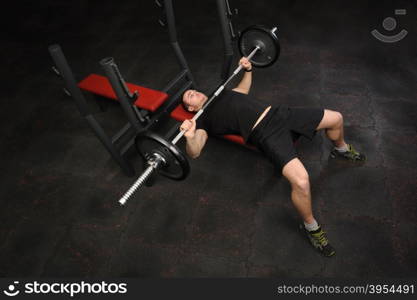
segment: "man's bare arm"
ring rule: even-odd
[[[252,72],[244,72],[243,78],[236,88],[232,90],[240,93],[247,94],[248,94],[250,90],[252,81]],[[250,62],[246,57],[242,57],[239,63],[243,68],[245,70],[252,70],[252,66]]]
[[[193,137],[186,137],[186,151],[189,156],[194,159],[198,158],[199,157],[204,146],[208,138],[207,132],[205,130],[201,129],[197,129]]]
[[[184,136],[186,139],[186,151],[189,156],[194,159],[199,156],[207,140],[208,136],[206,131],[202,129],[196,129],[196,121],[191,119],[190,120],[186,120],[181,124],[180,129],[185,131]]]

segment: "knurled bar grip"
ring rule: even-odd
[[[154,171],[162,165],[158,159],[151,163],[147,168],[136,181],[122,197],[119,201],[120,205],[124,205],[127,201],[134,193],[137,189],[143,185],[143,184]],[[242,69],[242,67],[240,64],[234,71],[232,75],[227,79],[225,83],[218,88],[211,97],[199,111],[193,116],[192,120],[196,120],[200,117],[204,110],[223,90],[233,77],[237,75]],[[181,138],[185,132],[181,130],[177,135],[172,141],[171,143],[175,145]],[[246,57],[250,60],[261,47],[256,46],[254,50]]]

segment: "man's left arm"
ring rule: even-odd
[[[243,68],[245,72],[241,81],[236,88],[232,90],[240,93],[247,94],[248,94],[250,90],[252,81],[252,66],[250,62],[246,57],[242,57],[239,63]]]

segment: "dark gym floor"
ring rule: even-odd
[[[193,277],[372,278],[417,277],[417,110],[416,3],[411,1],[265,1],[231,0],[232,6],[240,9],[235,24],[240,28],[259,23],[277,26],[282,48],[280,60],[271,68],[255,70],[251,93],[265,103],[324,107],[344,113],[347,139],[370,158],[363,166],[329,160],[331,145],[321,132],[312,142],[302,139],[298,146],[299,155],[310,174],[315,214],[337,251],[336,257],[326,258],[315,252],[298,229],[299,220],[290,200],[290,188],[285,179],[274,174],[273,166],[259,153],[218,138],[210,138],[202,157],[191,161],[192,173],[185,181],[177,182],[160,177],[154,187],[141,189],[123,209],[116,202],[134,181],[123,174],[82,119],[71,98],[62,93],[62,81],[50,71],[52,63],[46,47],[59,42],[78,80],[90,73],[103,73],[98,64],[101,57],[114,56],[126,80],[159,90],[180,71],[165,30],[158,25],[159,11],[152,1],[121,1],[117,2],[85,1],[52,1],[39,3],[19,2],[18,13],[2,42],[3,62],[0,120],[1,148],[0,276],[147,277]],[[180,42],[199,87],[207,91],[218,82],[223,55],[223,48],[215,1],[174,1]],[[98,118],[111,134],[126,121],[118,105],[109,103],[107,112],[97,114]],[[378,41],[370,33],[374,28],[387,35],[405,29],[409,33],[401,42],[389,44]],[[382,22],[387,16],[397,19],[397,27],[392,33],[383,29]],[[136,154],[129,159],[139,173],[142,165]],[[395,16],[394,9],[407,9],[407,15]]]

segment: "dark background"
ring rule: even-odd
[[[211,137],[201,158],[191,161],[192,173],[184,182],[174,182],[161,177],[153,188],[142,189],[123,209],[116,202],[133,181],[120,171],[80,116],[72,100],[62,93],[63,82],[49,69],[53,65],[46,48],[52,43],[60,44],[78,80],[93,72],[103,74],[97,61],[107,56],[114,56],[127,81],[159,90],[180,71],[165,31],[157,22],[161,13],[152,1],[23,1],[4,7],[4,29],[2,37],[1,108],[0,221],[0,276],[75,276],[179,277],[384,278],[417,276],[417,135],[416,3],[412,1],[230,1],[239,11],[235,26],[240,29],[258,23],[277,26],[283,52],[277,64],[267,69],[255,70],[252,94],[265,103],[324,107],[342,112],[345,118],[347,140],[369,156],[367,163],[361,167],[329,160],[330,144],[321,133],[311,142],[302,139],[297,149],[310,175],[315,215],[326,231],[337,252],[334,258],[324,258],[314,251],[298,229],[299,220],[290,201],[290,188],[285,179],[275,176],[273,167],[259,153],[217,138]],[[181,0],[174,3],[180,42],[191,69],[201,89],[209,90],[219,81],[223,49],[215,2]],[[398,26],[394,33],[403,28],[409,32],[405,40],[392,44],[384,44],[372,37],[370,30],[377,29],[386,35],[381,22],[388,16],[397,18]],[[110,133],[115,132],[126,120],[117,104],[109,103],[108,111],[96,115]],[[130,160],[139,172],[142,164],[136,154]],[[396,8],[407,9],[407,16],[394,16]]]

